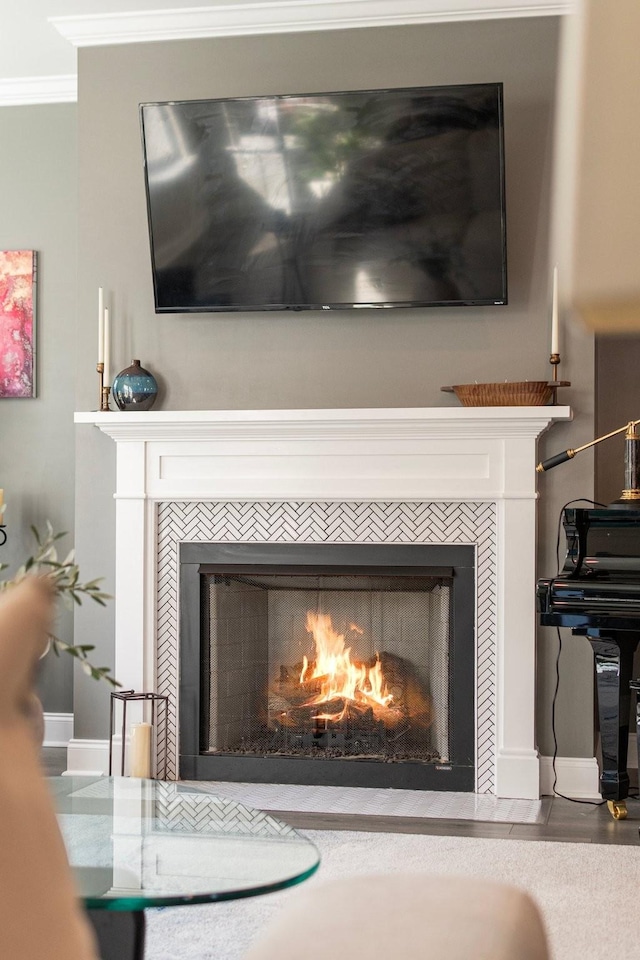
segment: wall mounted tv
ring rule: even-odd
[[[502,84],[479,84],[141,104],[140,108],[155,307],[158,312],[332,309],[503,304],[507,302]]]

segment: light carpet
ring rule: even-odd
[[[640,957],[637,892],[640,887],[640,854],[636,846],[584,844],[421,835],[300,830],[319,847],[323,859],[319,870],[304,886],[317,885],[338,877],[387,872],[410,872],[484,877],[514,884],[530,892],[540,907],[547,927],[553,960],[601,960],[608,955],[623,960]],[[217,904],[148,911],[146,960],[241,960],[251,942],[260,936],[267,923],[297,896],[302,887],[262,897]]]

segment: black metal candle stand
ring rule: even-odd
[[[165,728],[167,722],[168,696],[150,692],[136,692],[132,690],[116,691],[111,693],[109,747],[109,775],[112,776],[113,740],[115,712],[116,701],[122,701],[121,762],[121,775],[124,776],[125,766],[126,720],[127,704],[131,701],[149,701],[151,705],[151,723],[152,731],[155,730],[156,710],[156,702],[161,701],[164,707],[164,714]],[[163,772],[162,779],[166,779],[167,757],[166,752],[166,735],[163,753]]]

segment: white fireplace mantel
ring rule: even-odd
[[[118,443],[118,476],[116,498],[142,497],[154,500],[252,498],[392,499],[496,500],[535,497],[535,474],[533,470],[537,439],[554,421],[572,418],[568,406],[532,407],[418,408],[230,411],[169,411],[130,413],[76,413],[76,423],[93,423]],[[144,452],[144,471],[136,466]]]
[[[535,629],[536,479],[537,439],[555,421],[571,419],[571,409],[565,406],[540,407],[419,408],[231,411],[155,411],[139,413],[76,413],[75,423],[96,425],[117,443],[116,515],[116,612],[115,673],[124,686],[139,690],[155,690],[158,683],[158,504],[335,504],[371,504],[424,505],[424,510],[461,505],[491,504],[495,544],[492,548],[492,604],[488,655],[483,662],[491,674],[490,718],[483,717],[484,740],[491,744],[489,787],[477,787],[502,797],[538,798],[540,789],[539,759],[535,739]],[[392,542],[393,532],[385,534],[385,542]]]

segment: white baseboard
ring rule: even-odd
[[[44,719],[45,728],[43,746],[48,747],[62,747],[67,746],[69,742],[73,737],[73,727],[74,717],[72,713],[44,712]]]
[[[557,757],[555,766],[557,775],[556,791],[563,795],[574,799],[597,800],[601,799],[599,784],[599,767],[595,757],[587,758]],[[553,787],[554,777],[551,757],[540,756],[540,786],[542,795],[553,795]]]
[[[67,748],[67,769],[64,775],[90,775],[99,776],[108,774],[109,760],[109,740],[79,739],[74,738],[69,741]]]
[[[577,799],[600,799],[599,782],[599,768],[595,757],[587,758],[557,757],[556,762],[557,780],[556,789],[560,794]],[[68,743],[66,775],[90,775],[99,776],[108,774],[109,758],[109,740],[70,739]],[[540,756],[540,791],[542,795],[552,795],[553,780],[552,757]],[[114,736],[113,767],[115,772],[119,773],[120,755],[120,747]],[[630,742],[630,758],[635,755],[635,749],[632,753]]]

